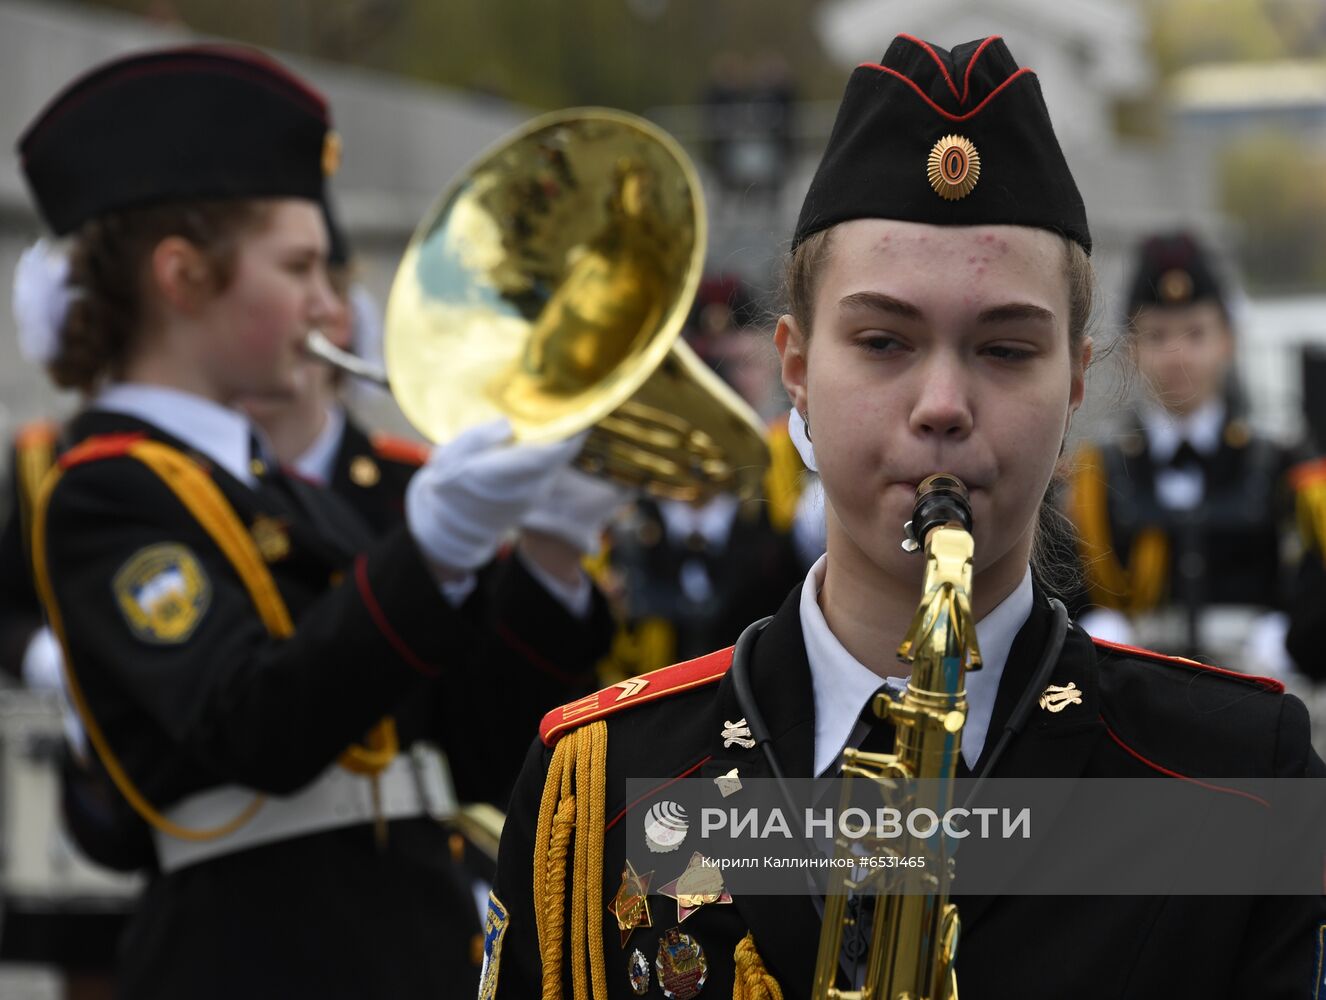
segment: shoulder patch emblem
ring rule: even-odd
[[[500,954],[504,936],[509,922],[509,913],[494,892],[490,890],[484,928],[484,950],[478,995],[479,1000],[493,1000],[496,996],[499,972]]]
[[[158,543],[141,549],[128,559],[113,577],[112,588],[121,611],[135,636],[143,641],[154,644],[171,644],[183,642],[191,635],[207,611],[211,598],[211,582],[202,566],[190,549],[178,543]]]

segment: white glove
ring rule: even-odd
[[[549,445],[512,444],[509,421],[501,419],[471,428],[446,445],[434,449],[427,463],[414,474],[407,489],[405,506],[408,529],[427,557],[438,565],[460,571],[473,571],[491,560],[507,535],[516,528],[532,505],[548,490],[551,481],[581,449],[584,434]]]
[[[21,675],[26,686],[35,690],[63,690],[63,653],[50,627],[42,627],[34,632],[25,649],[21,663]]]
[[[87,761],[89,753],[88,740],[78,715],[70,703],[65,685],[63,666],[63,652],[50,627],[43,627],[34,633],[25,650],[21,664],[22,674],[25,684],[33,690],[55,690],[59,696],[62,722],[67,742],[81,760]]]
[[[604,531],[613,514],[633,498],[634,491],[607,480],[586,474],[570,466],[565,466],[551,480],[547,489],[521,520],[521,527],[546,533],[567,542],[583,554],[592,555],[600,550]]]

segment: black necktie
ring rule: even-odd
[[[1202,463],[1202,456],[1192,444],[1185,439],[1180,444],[1171,458],[1169,464],[1172,469],[1184,471],[1195,471],[1200,470]]]
[[[886,693],[892,698],[897,697],[897,692],[884,684],[867,702],[859,717],[858,726],[865,726],[865,734],[858,746],[861,751],[872,753],[892,753],[895,745],[895,729],[892,723],[886,719],[882,719],[875,714],[872,707],[876,695],[882,692]]]

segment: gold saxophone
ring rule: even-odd
[[[949,809],[967,711],[965,672],[980,668],[981,661],[971,609],[972,546],[970,501],[965,486],[953,475],[931,476],[920,484],[905,549],[924,548],[926,563],[921,601],[898,653],[899,661],[912,664],[912,676],[902,696],[896,700],[881,692],[873,699],[872,710],[896,726],[895,752],[891,755],[845,750],[843,805],[849,804],[853,778],[865,778],[878,784],[885,800],[896,807],[896,780],[924,780],[923,790],[902,805],[929,808],[941,816]],[[958,1000],[955,967],[959,930],[958,906],[948,901],[951,861],[943,834],[923,840],[908,835],[891,842],[877,840],[866,845],[879,854],[926,859],[922,875],[930,891],[923,895],[889,892],[889,881],[905,871],[909,879],[917,878],[917,869],[873,867],[864,879],[853,880],[847,868],[834,868],[834,881],[827,895],[812,996],[817,1000]],[[863,986],[858,991],[835,988],[844,934],[852,922],[847,906],[849,895],[864,891],[878,893]],[[835,856],[844,859],[864,842],[837,836]]]

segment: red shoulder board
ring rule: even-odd
[[[733,646],[697,658],[627,679],[586,697],[559,707],[546,714],[540,725],[540,736],[546,746],[553,746],[566,731],[605,717],[621,710],[656,700],[719,680],[728,670],[732,662]]]
[[[128,433],[100,435],[88,438],[72,448],[59,459],[59,466],[64,470],[86,462],[125,455],[135,443],[146,439],[145,432],[130,432]]]
[[[1326,481],[1326,457],[1302,462],[1293,466],[1288,473],[1289,480],[1293,489],[1298,491],[1312,485]]]
[[[1092,641],[1097,646],[1109,651],[1119,652],[1138,658],[1192,670],[1210,673],[1257,686],[1276,693],[1284,693],[1285,689],[1284,684],[1276,679],[1252,674],[1247,674],[1201,663],[1187,658],[1167,655],[1142,648],[1113,642],[1093,637]]]
[[[15,436],[15,446],[20,451],[33,447],[54,445],[58,437],[58,425],[50,421],[34,421],[23,425],[19,428]]]
[[[420,467],[428,458],[429,450],[427,446],[407,439],[380,433],[376,433],[371,436],[371,442],[377,456],[385,460]]]

